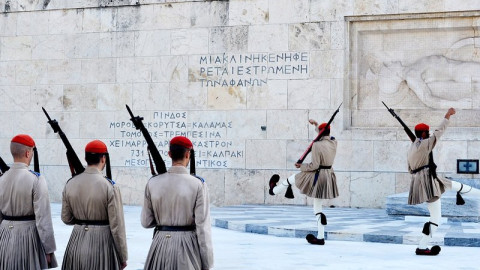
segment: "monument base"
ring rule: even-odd
[[[447,218],[448,221],[455,222],[473,222],[480,223],[480,198],[476,197],[472,197],[467,194],[461,195],[465,201],[465,205],[456,205],[456,192],[448,191],[441,196],[442,210],[442,217]],[[408,192],[387,196],[386,211],[389,216],[405,219],[405,216],[429,216],[429,214],[426,203],[415,205],[408,205]]]

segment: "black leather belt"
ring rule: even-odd
[[[187,226],[156,226],[155,228],[155,232],[158,231],[193,231],[197,228],[196,227],[195,225],[189,225]]]
[[[315,172],[314,181],[312,186],[316,186],[315,185],[318,179],[319,171],[322,169],[331,169],[332,167],[333,166],[328,166],[320,165],[316,171]]]
[[[11,221],[28,221],[35,220],[35,215],[19,216],[10,216],[2,214],[4,220]]]
[[[425,165],[425,166],[420,167],[411,171],[411,172],[409,173],[414,174],[421,171],[422,170],[426,168],[429,168],[429,165]]]
[[[80,220],[74,219],[74,224],[79,225],[109,225],[109,221],[107,220]]]

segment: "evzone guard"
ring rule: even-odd
[[[50,204],[46,180],[39,172],[38,159],[34,141],[29,135],[20,134],[11,139],[10,149],[14,162],[10,168],[1,160],[1,169],[3,173],[0,178],[0,270],[40,269],[55,268],[57,263],[54,253],[56,247],[52,222]],[[34,171],[29,170],[28,167],[34,157]]]
[[[291,191],[291,185],[294,183],[301,193],[313,198],[313,205],[314,215],[316,216],[318,231],[316,236],[309,234],[305,237],[310,244],[321,245],[325,245],[324,232],[324,228],[327,223],[327,219],[325,215],[322,211],[323,200],[335,198],[339,196],[335,174],[332,168],[336,153],[337,145],[335,138],[330,136],[330,125],[323,123],[320,125],[314,120],[310,119],[309,123],[315,126],[315,129],[318,134],[318,140],[313,142],[311,149],[312,154],[310,163],[306,164],[301,164],[300,160],[295,163],[295,167],[300,169],[300,173],[292,175],[278,185],[277,184],[280,178],[277,174],[273,175],[269,182],[269,194],[273,196],[278,194],[288,189],[285,195],[288,198],[293,198],[293,194]]]
[[[422,232],[422,237],[415,252],[418,255],[438,255],[441,250],[440,246],[435,245],[429,249],[428,245],[431,239],[441,222],[441,195],[447,190],[452,190],[457,192],[457,204],[464,204],[461,194],[469,193],[470,195],[480,196],[480,190],[464,184],[441,177],[437,176],[433,159],[432,151],[448,126],[450,117],[456,113],[454,108],[449,109],[439,127],[430,136],[429,131],[429,126],[423,123],[415,125],[415,136],[394,112],[393,110],[387,107],[390,112],[402,125],[412,141],[408,151],[407,157],[408,169],[411,175],[411,181],[408,200],[408,204],[413,205],[420,204],[426,202],[430,216],[429,221],[424,224]]]

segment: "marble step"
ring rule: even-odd
[[[465,205],[456,205],[456,192],[448,191],[442,195],[442,217],[446,217],[448,221],[476,222],[480,222],[480,198],[469,196],[467,194],[461,195],[465,201]],[[429,216],[429,214],[426,203],[415,205],[408,205],[408,192],[387,196],[386,207],[386,211],[389,216],[403,218],[406,216]]]

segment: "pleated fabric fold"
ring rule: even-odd
[[[121,263],[114,244],[113,238],[108,225],[99,226],[95,225],[74,225],[71,236],[66,249],[62,265],[62,269],[69,270],[82,270],[86,269],[93,270],[119,270]]]
[[[434,200],[439,198],[445,191],[451,189],[452,184],[450,180],[442,178],[433,179],[430,175],[428,168],[427,168],[412,175],[408,200],[408,204],[412,205],[419,204],[426,202],[430,202]]]
[[[35,222],[34,220],[30,221],[8,221],[4,220],[0,225],[0,270],[13,270],[36,269],[45,269],[49,268],[43,246],[39,237]],[[54,255],[52,258],[51,267],[56,267],[58,266]]]
[[[183,232],[185,231],[158,231],[155,235],[148,254],[144,269],[153,270],[200,270],[201,268],[200,253],[196,233],[192,231]]]

